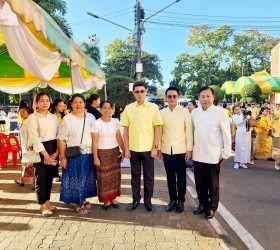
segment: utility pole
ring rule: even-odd
[[[135,11],[135,23],[136,43],[136,73],[137,79],[139,82],[142,78],[143,66],[141,61],[142,53],[142,35],[145,31],[144,27],[144,23],[148,20],[177,2],[182,1],[180,0],[176,0],[162,9],[145,19],[145,13],[143,8],[141,7],[140,0],[136,0]],[[134,32],[128,28],[125,27],[109,20],[95,14],[91,12],[87,12],[87,14],[95,18],[100,19],[101,19],[117,26],[125,29],[130,31],[133,35]]]
[[[136,3],[135,10],[136,14],[135,12],[136,36],[136,43],[137,49],[136,47],[137,55],[136,72],[137,80],[140,81],[142,77],[143,67],[141,60],[142,54],[142,49],[141,51],[142,45],[142,40],[143,26],[142,21],[144,18],[144,9],[141,7],[140,0],[137,0]]]

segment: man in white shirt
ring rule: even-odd
[[[10,120],[10,126],[9,131],[15,131],[13,130],[17,129],[18,123],[18,116],[16,112],[15,113],[15,109],[16,108],[12,107],[10,108],[10,112],[8,112],[8,117]]]
[[[163,157],[167,178],[168,189],[170,198],[170,201],[165,210],[169,212],[176,208],[176,212],[180,213],[184,211],[184,206],[186,190],[186,164],[185,162],[191,158],[193,145],[193,132],[191,116],[188,110],[178,106],[179,90],[175,87],[170,87],[166,90],[165,94],[168,107],[160,111],[163,122],[162,131],[160,139],[160,150],[157,152],[160,159]]]
[[[199,206],[193,210],[194,214],[200,214],[205,213],[205,218],[210,219],[214,217],[214,214],[218,207],[219,199],[219,181],[220,165],[226,162],[226,160],[230,157],[231,149],[231,141],[230,126],[228,114],[224,110],[213,105],[214,97],[214,91],[210,87],[206,86],[199,91],[199,101],[202,106],[194,110],[191,112],[194,128],[194,145],[193,150],[194,172],[197,194],[198,194]]]

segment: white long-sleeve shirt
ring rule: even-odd
[[[226,159],[230,157],[231,149],[231,138],[229,118],[227,112],[221,108],[211,105],[207,110],[203,110],[202,107],[193,110],[191,114],[193,122],[194,130],[194,137],[193,160],[196,161],[211,164],[217,164],[221,157]]]
[[[38,152],[45,150],[44,145],[41,143],[43,142],[57,139],[58,132],[59,128],[59,124],[57,119],[55,115],[48,112],[47,115],[43,115],[35,111],[34,113],[29,116],[28,121],[28,132],[30,144],[32,144],[35,151]]]

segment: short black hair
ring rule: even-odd
[[[214,96],[215,96],[215,92],[214,91],[211,87],[207,86],[202,87],[199,91],[198,94],[199,96],[201,92],[205,90],[210,90],[213,95]]]
[[[140,87],[141,86],[145,88],[146,90],[147,88],[147,87],[146,83],[145,83],[141,81],[136,81],[133,85],[133,91],[134,91],[136,87]]]
[[[100,96],[96,94],[92,94],[89,98],[89,105],[91,105],[93,101],[95,101],[99,99],[100,97]]]
[[[85,102],[85,99],[83,95],[79,93],[76,93],[75,95],[74,93],[69,101],[71,104],[73,102],[76,97],[80,98],[84,101],[82,102]]]
[[[110,107],[113,108],[113,106],[112,102],[108,101],[109,100],[105,100],[100,103],[100,108],[102,108],[105,103],[111,104],[110,105]]]
[[[225,103],[223,103],[223,108],[227,108],[227,104]]]
[[[179,97],[180,95],[180,93],[178,88],[176,87],[171,87],[173,86],[169,87],[168,87],[165,92],[165,96],[167,96],[167,92],[171,90],[176,91],[177,91]]]
[[[192,103],[195,108],[197,108],[197,104],[195,100],[192,100],[188,101],[188,103]],[[186,104],[186,106],[187,106],[187,105]]]

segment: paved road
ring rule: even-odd
[[[262,246],[266,250],[270,250],[280,249],[279,244],[280,220],[280,171],[276,171],[274,167],[274,162],[270,162],[266,160],[256,160],[254,166],[252,166],[247,169],[233,169],[233,157],[231,157],[227,163],[221,168],[220,189],[220,197],[221,202]]]
[[[55,205],[59,207],[59,212],[50,218],[43,218],[38,211],[38,206],[35,201],[35,195],[29,184],[21,188],[12,181],[18,177],[19,169],[0,169],[0,249],[52,249],[99,249],[153,249],[180,249],[185,250],[190,249],[221,250],[238,248],[228,238],[222,239],[213,229],[209,222],[201,216],[196,216],[191,213],[195,203],[191,196],[187,193],[185,211],[181,214],[165,212],[164,207],[168,201],[168,195],[166,183],[166,178],[162,162],[157,161],[155,189],[153,202],[156,209],[155,213],[147,212],[142,204],[134,213],[126,210],[127,203],[131,202],[130,169],[122,169],[122,196],[120,197],[121,209],[112,209],[106,212],[101,208],[96,198],[90,199],[94,206],[87,216],[82,217],[68,207],[59,202],[59,183],[54,184],[52,200],[57,201]]]

